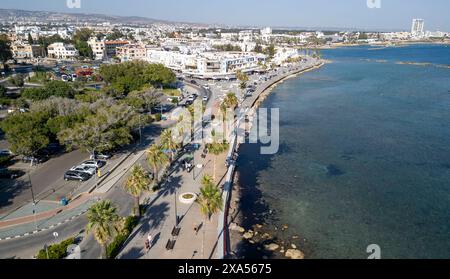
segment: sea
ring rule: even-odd
[[[382,259],[450,259],[450,46],[421,44],[386,48],[369,46],[348,47],[322,51],[322,57],[331,61],[321,68],[288,80],[277,86],[260,107],[280,109],[280,151],[273,155],[260,155],[260,144],[242,144],[239,151],[237,180],[241,190],[240,208],[244,217],[243,225],[247,230],[256,224],[262,224],[267,232],[275,236],[286,245],[294,244],[305,253],[306,258],[319,259],[367,259],[376,250]],[[240,244],[241,254],[248,258],[260,258],[264,253],[246,241]],[[275,252],[268,257],[277,257]]]

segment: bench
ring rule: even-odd
[[[173,229],[171,235],[172,233],[172,236],[176,237],[177,235],[178,237],[181,230],[181,228],[175,226]]]
[[[166,245],[166,250],[173,250],[173,249],[175,245],[176,241],[174,240],[169,239]]]

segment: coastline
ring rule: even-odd
[[[275,213],[261,201],[254,201],[262,203],[259,212],[253,212],[251,216],[245,216],[242,212],[242,202],[247,202],[243,196],[243,191],[239,179],[239,166],[233,175],[233,184],[231,196],[233,200],[229,204],[228,216],[227,217],[230,252],[232,256],[239,258],[243,258],[247,256],[247,248],[242,248],[247,244],[252,246],[250,254],[256,253],[264,259],[273,258],[285,259],[290,257],[284,253],[287,252],[290,254],[295,253],[298,258],[304,258],[304,253],[298,249],[300,237],[297,235],[293,235],[288,244],[288,241],[278,239],[265,230],[262,220],[255,222],[259,219],[264,219],[269,215]],[[255,112],[278,85],[289,79],[294,78],[311,71],[319,69],[330,61],[320,59],[313,65],[304,69],[299,69],[279,76],[273,81],[258,90],[258,94],[252,98],[250,107]],[[281,247],[280,254],[275,254],[275,247]],[[288,229],[287,224],[279,230],[284,231]],[[248,115],[249,119],[253,119],[253,115]],[[239,144],[236,148],[239,156]],[[248,222],[249,219],[253,219],[253,221]]]

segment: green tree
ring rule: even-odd
[[[176,153],[176,151],[179,147],[179,145],[173,135],[171,129],[167,129],[163,131],[161,135],[161,141],[162,147],[168,151],[170,155],[170,162],[172,162]]]
[[[237,71],[236,75],[237,79],[241,82],[240,84],[240,88],[243,89],[245,89],[247,85],[247,83],[249,80],[249,79],[248,75],[239,70],[240,71]]]
[[[114,236],[118,234],[120,230],[119,227],[120,218],[117,213],[117,209],[109,200],[105,200],[97,203],[91,206],[88,211],[87,215],[88,223],[86,227],[86,233],[92,233],[97,241],[103,249],[104,258],[107,258],[106,252],[108,243]]]
[[[139,199],[142,193],[149,190],[150,181],[149,176],[142,166],[134,166],[131,171],[131,173],[128,178],[124,186],[125,191],[135,198],[136,207],[135,211],[139,217],[140,215],[140,206]]]
[[[17,74],[15,75],[10,78],[10,81],[14,86],[19,87],[23,87],[25,83],[24,78],[25,77],[21,74]]]
[[[137,119],[138,115],[133,111],[131,107],[118,104],[114,104],[109,107],[102,107],[98,108],[96,114],[88,116],[83,122],[75,124],[73,128],[65,129],[58,134],[59,141],[70,148],[83,148],[91,154],[95,154],[95,152],[108,151],[118,146],[129,144],[132,140],[131,129],[136,128],[139,124]]]
[[[8,95],[6,95],[7,91],[6,87],[4,85],[0,84],[0,98],[4,98]]]
[[[199,204],[201,213],[205,216],[205,218],[211,219],[212,215],[213,215],[222,210],[223,210],[223,200],[221,190],[216,186],[211,177],[205,176],[202,180],[202,186],[200,189],[200,194],[196,202]]]
[[[211,134],[213,138],[213,142],[207,145],[208,152],[209,152],[214,155],[213,168],[213,176],[214,182],[216,179],[216,165],[217,157],[221,154],[227,151],[227,150],[229,146],[226,142],[219,142],[217,138],[217,134],[215,130],[214,129],[211,133]]]
[[[65,82],[61,81],[49,81],[44,87],[40,88],[27,88],[22,91],[21,96],[27,99],[35,101],[48,99],[52,96],[67,98],[74,98],[75,92],[71,86]]]
[[[0,127],[6,133],[6,138],[11,145],[11,149],[14,153],[26,156],[35,156],[39,150],[46,147],[49,143],[48,131],[45,125],[49,117],[47,113],[43,112],[38,112],[36,113],[22,113],[14,114],[8,117],[0,123]]]
[[[169,162],[169,159],[160,146],[156,145],[152,145],[149,149],[146,150],[147,158],[147,160],[150,166],[153,170],[154,175],[156,182],[159,182],[159,172],[160,168]]]
[[[0,37],[0,60],[3,66],[3,69],[7,70],[7,61],[13,58],[13,54],[11,50],[11,44],[8,38],[5,34],[1,34]]]
[[[34,43],[34,41],[30,33],[28,33],[28,44],[33,45]]]

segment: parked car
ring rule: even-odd
[[[10,150],[6,149],[1,149],[0,152],[0,156],[12,156],[13,154]]]
[[[79,166],[84,166],[93,167],[97,169],[101,168],[106,165],[106,162],[101,160],[89,160],[84,162]]]
[[[75,166],[70,169],[70,171],[73,171],[85,173],[89,174],[91,176],[95,174],[96,172],[96,168],[87,166],[83,166],[79,165],[81,166]]]
[[[35,164],[41,164],[47,161],[48,161],[49,157],[48,155],[38,155],[36,156],[23,156],[22,158],[22,162],[27,163],[31,163],[33,162]]]
[[[5,168],[0,168],[0,179],[16,179],[24,175],[25,173],[24,171],[18,170],[12,170]]]
[[[89,180],[91,176],[89,174],[80,172],[72,171],[67,171],[64,176],[64,180],[68,181],[72,180],[81,181],[81,182]]]
[[[111,154],[99,153],[94,154],[96,155],[91,155],[90,158],[92,160],[108,160],[112,158],[112,155]]]

